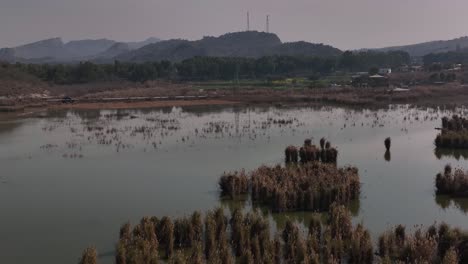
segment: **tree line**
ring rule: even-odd
[[[442,64],[442,69],[445,65],[450,66],[449,64],[463,64],[468,63],[468,50],[462,50],[460,51],[453,51],[442,53],[432,53],[424,56],[423,59],[424,65],[430,67],[434,64]]]
[[[167,79],[185,81],[231,80],[242,79],[256,79],[279,78],[299,76],[315,78],[321,77],[336,71],[367,71],[373,67],[396,67],[410,62],[410,55],[405,52],[395,51],[383,53],[370,51],[354,52],[348,51],[339,56],[326,58],[314,57],[272,56],[257,58],[215,57],[196,57],[175,63],[168,61],[137,63],[115,61],[113,64],[98,64],[91,62],[83,62],[76,64],[24,64],[20,63],[12,64],[5,63],[1,65],[0,71],[14,69],[34,76],[44,81],[57,84],[72,84],[121,80],[136,82],[142,82],[161,79]]]

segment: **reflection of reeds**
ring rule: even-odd
[[[468,200],[464,198],[460,198],[452,197],[449,195],[435,195],[435,203],[443,209],[447,209],[453,204],[454,207],[459,209],[461,211],[466,214],[468,213]]]
[[[387,150],[384,155],[384,157],[385,161],[390,162],[391,160],[391,152],[388,150]]]
[[[455,158],[456,160],[460,160],[460,158],[462,158],[467,161],[468,157],[468,151],[467,149],[463,149],[443,148],[435,148],[434,152],[435,156],[439,159],[441,159],[445,157],[450,158]]]

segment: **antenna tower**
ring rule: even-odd
[[[266,32],[269,33],[269,25],[270,27],[269,22],[269,17],[271,16],[267,15],[266,18]]]
[[[247,31],[250,31],[250,15],[248,11],[247,14]]]

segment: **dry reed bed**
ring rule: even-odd
[[[453,115],[452,118],[444,117],[442,119],[442,126],[441,133],[438,134],[435,140],[435,144],[437,148],[464,148],[462,149],[468,148],[468,119],[466,119],[457,115]]]
[[[204,218],[196,211],[190,218],[145,217],[132,229],[128,223],[121,226],[119,242],[116,247],[115,264],[122,264],[187,263],[201,264],[206,263],[324,263],[365,263],[416,263],[443,264],[468,263],[468,233],[444,224],[430,226],[426,229],[418,228],[411,234],[407,234],[405,227],[400,225],[386,231],[379,236],[377,249],[374,250],[370,233],[360,224],[353,226],[350,212],[343,206],[335,203],[329,208],[327,221],[318,216],[311,219],[308,228],[303,229],[289,219],[283,229],[272,235],[268,220],[259,211],[247,212],[237,209],[229,217],[224,214],[224,210],[220,208],[207,212]],[[83,253],[80,264],[97,264],[96,248],[88,248]]]
[[[443,223],[438,226],[433,225],[426,229],[419,228],[413,234],[407,235],[404,227],[400,225],[384,233],[379,237],[378,246],[378,254],[382,259],[382,263],[441,263],[445,264],[468,263],[468,234],[456,228],[452,228]]]
[[[460,169],[455,169],[452,173],[452,169],[450,165],[446,165],[443,173],[437,173],[435,182],[436,188],[436,193],[439,195],[449,195],[453,197],[468,197],[468,172],[464,172],[464,171]]]
[[[274,212],[297,211],[326,211],[332,203],[336,202],[340,204],[345,204],[352,200],[359,198],[360,188],[358,169],[354,167],[337,168],[335,165],[315,162],[311,162],[298,166],[289,166],[283,167],[278,165],[273,167],[263,166],[253,171],[247,176],[245,171],[229,173],[225,173],[220,179],[219,184],[222,194],[233,197],[237,195],[250,193],[253,201],[268,205]]]
[[[271,235],[269,221],[258,211],[245,213],[241,210],[235,210],[228,219],[221,208],[208,212],[203,220],[197,211],[189,218],[181,218],[173,219],[166,217],[159,219],[155,217],[145,217],[132,229],[128,223],[121,227],[119,241],[116,247],[115,264],[151,264],[164,262],[173,263],[280,263],[339,263],[343,261],[350,263],[372,263],[374,257],[372,244],[369,232],[360,225],[352,227],[350,212],[343,206],[333,205],[330,210],[330,216],[328,221],[323,223],[318,216],[310,222],[308,232],[304,232],[296,223],[288,221],[284,229],[278,231],[276,235]],[[86,264],[97,263],[97,252],[93,247],[84,251],[81,263]]]

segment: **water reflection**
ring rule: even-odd
[[[435,195],[435,201],[439,207],[440,206],[443,210],[446,210],[452,207],[452,206],[458,209],[467,215],[468,211],[468,199],[460,198],[453,198],[449,196],[443,195]]]
[[[272,219],[275,225],[277,230],[285,227],[287,221],[292,221],[297,223],[303,227],[308,227],[311,220],[319,216],[325,222],[327,218],[327,212],[322,212],[300,211],[291,212],[273,213],[267,206],[257,203],[252,203],[248,195],[244,195],[233,199],[222,197],[220,199],[220,203],[222,208],[228,210],[231,215],[236,210],[242,210],[246,211],[257,210],[261,212],[264,217]],[[360,212],[360,200],[356,199],[348,204],[347,207],[353,217],[357,217]]]
[[[391,154],[390,150],[387,150],[384,155],[384,157],[385,161],[390,162],[391,160]]]
[[[468,160],[468,150],[466,149],[455,149],[439,148],[435,148],[434,151],[435,156],[440,160],[440,159],[447,158],[455,158],[456,160],[460,160],[460,158],[463,158],[464,160]]]
[[[434,149],[435,127],[440,126],[440,117],[454,114],[446,110],[430,109],[417,109],[406,106],[392,106],[387,109],[371,110],[358,110],[336,107],[224,107],[214,106],[132,110],[84,110],[43,112],[35,118],[26,118],[19,120],[0,120],[0,163],[3,175],[11,175],[11,184],[0,184],[0,200],[9,202],[0,203],[2,214],[0,257],[2,263],[71,263],[87,245],[95,245],[99,252],[108,252],[114,248],[119,227],[128,220],[134,223],[146,215],[165,216],[179,216],[191,214],[195,210],[202,212],[221,206],[232,213],[237,207],[246,210],[258,208],[267,216],[272,226],[283,227],[288,218],[307,226],[316,213],[311,212],[271,213],[268,208],[253,204],[247,196],[234,201],[219,198],[216,184],[223,171],[252,170],[260,166],[282,163],[284,158],[282,151],[289,145],[302,145],[305,138],[313,137],[315,141],[325,136],[339,147],[338,166],[352,165],[359,168],[362,194],[360,199],[349,205],[355,221],[363,221],[372,234],[378,234],[391,225],[402,224],[409,226],[443,221],[467,229],[468,201],[461,199],[444,199],[439,196],[434,204],[432,190],[434,186],[433,175],[447,163],[467,169],[468,152],[454,150],[431,153]],[[392,135],[392,153],[382,154],[382,139]],[[287,126],[273,123],[279,120],[297,120]],[[102,264],[113,263],[113,258],[102,259]],[[84,158],[70,159],[74,154],[82,154]],[[40,245],[29,237],[41,237]],[[440,213],[441,208],[451,208]],[[32,224],[26,219],[36,219]]]

